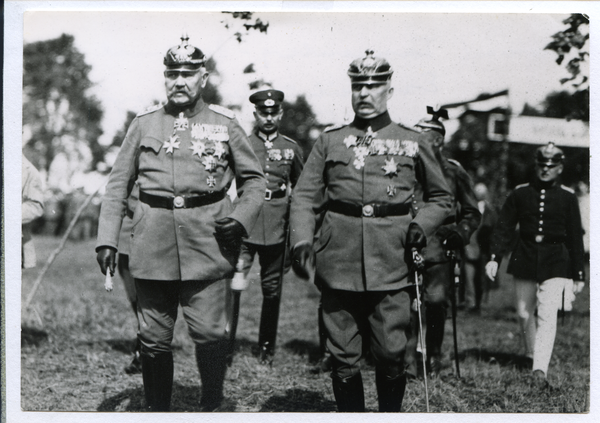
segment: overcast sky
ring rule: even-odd
[[[333,12],[305,13],[256,12],[255,16],[269,22],[268,34],[251,31],[240,45],[232,36],[241,22],[219,12],[26,12],[24,23],[24,43],[56,38],[63,33],[73,34],[76,45],[92,68],[90,78],[96,84],[92,92],[101,100],[104,111],[104,141],[110,140],[123,123],[127,110],[142,111],[156,99],[164,99],[162,58],[168,49],[179,43],[183,30],[188,32],[191,43],[216,60],[220,77],[213,78],[224,98],[224,105],[247,103],[247,80],[241,72],[251,62],[264,78],[286,93],[289,101],[304,93],[321,123],[340,122],[351,115],[349,81],[346,73],[349,63],[370,48],[379,56],[387,58],[395,70],[393,78],[395,92],[389,106],[393,119],[412,125],[425,115],[425,106],[468,100],[482,93],[509,89],[514,112],[520,112],[524,103],[537,104],[551,91],[563,89],[558,81],[567,72],[556,64],[554,52],[544,50],[552,35],[565,27],[561,22],[567,14],[445,13],[337,13]],[[224,21],[230,22],[230,29],[225,28]]]

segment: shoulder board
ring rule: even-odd
[[[561,188],[566,191],[572,194],[575,194],[575,191],[572,189],[563,185],[560,185]]]
[[[213,104],[211,104],[207,107],[215,112],[225,116],[231,119],[235,119],[235,113],[231,110],[221,106]]]
[[[515,190],[517,189],[524,188],[529,186],[529,183],[524,183],[526,184],[521,184],[516,186],[515,189]]]
[[[282,137],[288,141],[294,144],[297,144],[297,142],[289,137],[285,135],[281,134]]]
[[[457,161],[453,159],[449,158],[447,158],[447,161],[452,164],[453,164],[458,167],[462,168],[462,165]]]
[[[160,102],[162,103],[159,103],[149,107],[145,110],[140,113],[137,114],[137,118],[138,117],[154,112],[163,108],[164,107],[164,103]]]
[[[346,126],[346,124],[336,124],[325,128],[323,131],[324,132],[330,132],[335,130],[340,129]]]
[[[413,127],[410,127],[401,123],[398,123],[398,126],[406,130],[417,133],[421,133],[422,132]]]

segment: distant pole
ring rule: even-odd
[[[499,190],[500,197],[503,201],[507,194],[508,190],[508,182],[507,184],[508,176],[509,146],[508,136],[509,126],[509,120],[510,112],[507,107],[504,111],[504,121],[502,127],[501,135],[502,139],[501,143],[500,166],[500,176],[501,174]]]
[[[51,254],[45,264],[36,280],[32,289],[24,305],[24,309],[27,310],[46,273],[57,256],[62,250],[70,234],[83,211],[89,204],[93,198],[105,184],[103,183],[91,194],[86,199],[77,211],[61,240],[59,245]]]

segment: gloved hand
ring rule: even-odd
[[[312,245],[308,242],[300,242],[293,246],[291,253],[292,257],[292,267],[294,271],[299,277],[304,279],[308,279],[310,275],[310,268],[313,266],[314,252]]]
[[[443,242],[444,247],[448,250],[456,250],[461,249],[464,245],[464,241],[458,231],[454,230],[452,230]]]
[[[576,295],[582,292],[583,289],[585,285],[585,282],[583,281],[574,281],[573,284],[573,293]]]
[[[225,217],[215,221],[216,225],[215,230],[215,235],[217,239],[225,244],[229,245],[240,244],[242,239],[242,237],[246,236],[246,231],[242,224],[234,219],[229,217]]]
[[[498,262],[492,260],[487,263],[485,267],[485,271],[488,278],[493,281],[495,278],[497,274],[498,268]]]
[[[111,247],[101,247],[97,249],[97,261],[100,266],[102,272],[105,276],[108,268],[110,271],[111,275],[114,275],[116,258],[116,250]]]
[[[406,243],[405,249],[409,251],[413,248],[415,248],[419,251],[426,246],[427,242],[425,234],[422,228],[418,224],[413,222],[409,226],[406,237]]]

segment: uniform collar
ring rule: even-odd
[[[265,134],[259,130],[256,131],[258,137],[264,141],[271,141],[275,140],[278,136],[278,131],[276,131],[270,134]]]
[[[168,101],[167,105],[165,107],[165,112],[173,116],[178,116],[181,112],[186,117],[190,118],[196,115],[202,111],[205,105],[203,100],[200,96],[195,102],[189,105],[183,107],[177,106]]]
[[[535,189],[539,191],[543,189],[550,189],[556,186],[558,186],[558,181],[557,179],[548,182],[542,181],[536,178],[532,184],[532,185]]]
[[[392,123],[392,121],[387,110],[385,112],[373,118],[369,119],[363,119],[356,115],[352,124],[359,129],[364,130],[371,126],[372,131],[377,131]]]

